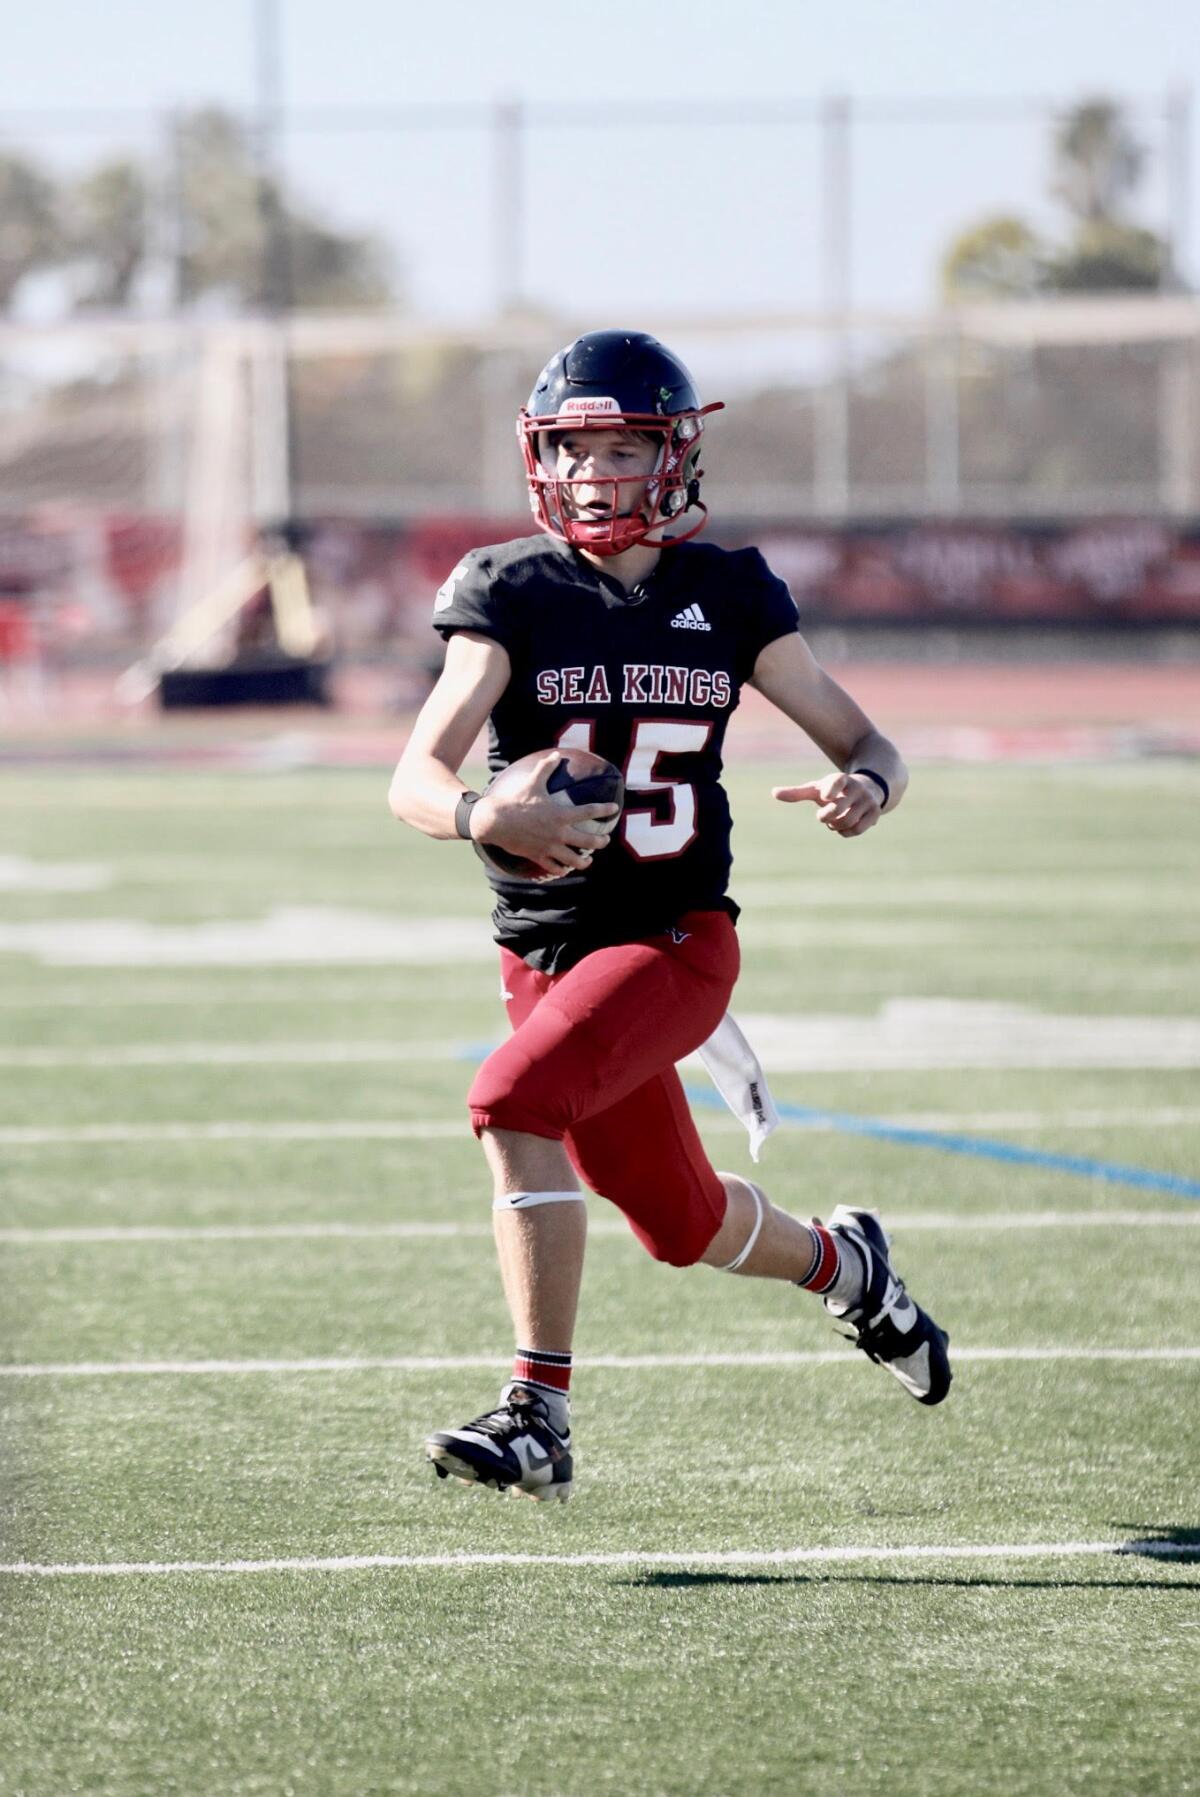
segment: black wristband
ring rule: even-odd
[[[855,775],[867,777],[877,784],[881,791],[883,796],[881,809],[887,806],[890,795],[890,788],[883,776],[871,769],[863,767],[859,767],[852,770]]]
[[[462,794],[456,805],[454,817],[455,829],[459,837],[468,840],[472,840],[469,820],[472,809],[482,795],[476,791],[466,790]]]

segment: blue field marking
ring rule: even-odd
[[[949,1153],[1030,1166],[1159,1191],[1191,1199],[1200,1199],[1200,1181],[1171,1173],[1043,1150],[991,1139],[894,1125],[870,1117],[776,1102],[781,1120],[802,1127],[821,1126],[846,1133]],[[702,1108],[726,1108],[717,1091],[691,1086],[686,1088],[689,1102]]]
[[[803,1128],[820,1126],[836,1131],[954,1154],[1028,1166],[1173,1194],[1187,1199],[1200,1200],[1200,1181],[1157,1170],[1063,1154],[985,1138],[904,1127],[862,1115],[837,1112],[777,1101],[776,1108],[781,1121]],[[725,1102],[715,1089],[688,1085],[684,1089],[690,1103],[702,1109],[726,1109]],[[486,1058],[496,1043],[462,1044],[459,1057],[474,1064]]]

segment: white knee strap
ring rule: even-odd
[[[739,1270],[749,1257],[759,1237],[765,1216],[765,1196],[756,1185],[746,1180],[740,1181],[747,1188],[754,1198],[756,1209],[755,1221],[749,1236],[740,1252],[728,1263],[717,1270],[732,1272]]]
[[[584,1202],[583,1194],[577,1190],[572,1191],[543,1191],[531,1192],[525,1191],[502,1194],[494,1197],[492,1209],[497,1211],[512,1210],[526,1210],[541,1205],[568,1202]]]

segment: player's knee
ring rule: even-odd
[[[561,1139],[565,1128],[556,1115],[554,1101],[528,1072],[511,1068],[499,1050],[481,1065],[468,1093],[467,1104],[474,1132],[478,1136],[486,1129],[520,1132],[552,1139]]]
[[[710,1243],[719,1228],[719,1222],[713,1218],[690,1217],[667,1221],[651,1230],[633,1222],[633,1231],[643,1247],[659,1263],[682,1269],[693,1266],[701,1262]]]
[[[620,1207],[642,1247],[658,1262],[679,1268],[691,1267],[702,1261],[722,1226],[728,1206],[727,1191],[715,1171],[702,1178],[681,1179],[677,1168],[665,1171],[661,1186],[656,1188],[654,1205],[646,1203],[646,1191],[634,1194],[598,1183],[596,1188]]]
[[[651,1257],[661,1264],[682,1268],[695,1264],[694,1259],[685,1243],[666,1241],[642,1236],[642,1243]]]

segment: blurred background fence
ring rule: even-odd
[[[466,546],[529,528],[512,423],[545,356],[581,328],[622,322],[662,334],[729,410],[713,423],[705,458],[717,539],[762,541],[811,619],[1200,623],[1200,304],[1192,295],[1192,107],[1185,89],[1149,100],[857,103],[845,98],[764,106],[464,105],[285,110],[269,41],[262,43],[255,111],[7,116],[0,167],[0,656],[52,638],[59,657],[118,657],[142,647],[217,583],[262,530],[282,525],[301,543],[337,648],[358,655],[422,644],[430,592]],[[737,243],[716,239],[706,221],[721,196],[737,205]]]

